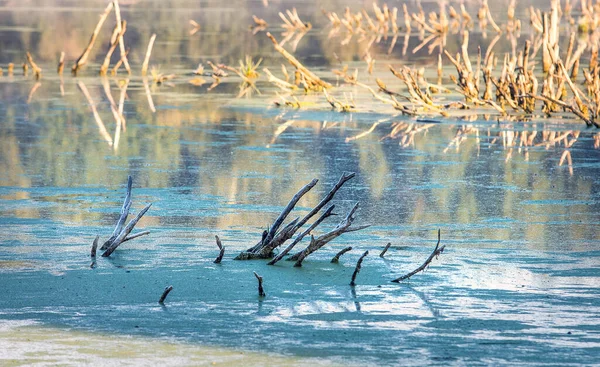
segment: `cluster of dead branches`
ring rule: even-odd
[[[295,266],[301,266],[304,259],[311,254],[321,248],[334,239],[345,233],[361,230],[368,227],[367,225],[357,226],[352,226],[358,204],[354,206],[342,221],[333,229],[315,238],[312,232],[327,218],[333,215],[334,205],[329,206],[309,227],[297,235],[291,243],[274,258],[274,251],[285,244],[289,240],[312,218],[316,216],[334,197],[337,191],[349,180],[356,175],[352,173],[343,175],[323,199],[308,213],[302,217],[298,217],[284,225],[286,219],[301,198],[317,184],[318,180],[314,179],[299,190],[290,201],[268,229],[263,232],[261,240],[254,246],[239,254],[235,259],[240,260],[273,258],[268,265],[273,265],[285,257],[307,235],[311,235],[311,242],[305,249],[290,256],[289,260],[296,261]]]
[[[126,195],[125,197],[120,216],[113,232],[109,239],[105,241],[101,248],[105,252],[101,255],[108,258],[121,244],[132,239],[149,234],[151,231],[145,231],[130,235],[135,226],[152,205],[151,203],[147,205],[125,226],[124,226],[128,216],[132,203],[131,197],[132,183],[132,178],[130,175],[128,179]],[[95,256],[97,242],[97,238],[93,246],[92,255],[93,259]]]

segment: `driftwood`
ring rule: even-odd
[[[336,205],[333,205],[327,209],[308,229],[304,231],[295,238],[293,242],[280,253],[271,261],[267,265],[273,265],[279,261],[291,251],[295,246],[298,243],[308,234],[328,217],[336,214],[332,213],[332,212]]]
[[[291,256],[288,260],[295,261],[294,267],[301,267],[305,258],[325,245],[332,240],[345,233],[361,230],[370,226],[366,225],[355,227],[351,227],[354,220],[354,215],[358,207],[358,202],[354,206],[342,221],[332,230],[316,238],[312,235],[310,244],[303,250]]]
[[[142,65],[142,69],[141,70],[142,76],[146,76],[147,72],[149,61],[153,47],[156,38],[156,34],[153,34],[150,39],[146,53],[144,61]]]
[[[166,287],[158,302],[158,303],[162,305],[170,292],[173,290],[173,286],[170,286]]]
[[[338,263],[341,256],[347,252],[351,251],[352,250],[352,246],[351,248],[350,246],[345,248],[340,251],[332,258],[331,263]]]
[[[126,31],[126,23],[124,20],[121,24],[117,24],[113,32],[113,36],[114,40],[111,44],[108,50],[102,65],[100,69],[100,75],[105,76],[109,68],[110,64],[111,57],[116,48],[121,42]]]
[[[57,71],[58,75],[62,75],[63,73],[64,65],[65,51],[61,52],[58,65],[57,67]]]
[[[119,1],[114,0],[113,3],[115,9],[116,23],[118,25],[120,24],[123,29],[118,38],[119,47],[120,51],[120,59],[113,69],[111,74],[116,74],[117,71],[121,64],[123,64],[128,74],[131,74],[129,63],[127,57],[127,52],[124,44],[123,35],[125,32],[126,25],[126,21],[121,20],[120,8],[118,2]]]
[[[219,264],[220,264],[224,255],[225,249],[221,242],[219,237],[217,236],[215,236],[216,240],[216,243],[220,251],[219,255],[218,256],[214,261],[214,263]]]
[[[435,257],[439,256],[444,250],[446,246],[440,246],[441,231],[438,229],[438,240],[435,248],[431,255],[429,256],[423,264],[414,270],[396,279],[391,281],[398,283],[404,280],[408,279],[419,272],[425,270]]]
[[[99,236],[96,236],[95,241],[94,239],[91,251],[91,257],[93,260],[96,256],[97,249],[99,238]]]
[[[388,243],[380,254],[381,255],[379,255],[382,259],[386,253],[391,246],[391,243]]]
[[[73,66],[72,71],[73,75],[76,75],[78,71],[87,61],[87,60],[102,26],[107,17],[113,9],[113,4],[112,2],[107,5],[104,11],[101,15],[96,27],[93,32],[87,47],[82,54],[77,60]]]
[[[38,81],[41,78],[42,74],[42,70],[34,61],[30,53],[28,51],[26,54],[26,58],[29,63],[31,66],[35,76]]]
[[[92,269],[96,267],[96,252],[98,244],[99,238],[99,236],[96,236],[95,240],[93,242],[91,252],[91,257],[92,261],[90,265],[90,269],[91,267]]]
[[[110,256],[116,249],[122,243],[141,236],[149,234],[150,232],[146,231],[129,236],[135,226],[142,217],[149,209],[152,204],[149,204],[143,209],[123,228],[123,227],[128,216],[131,205],[131,199],[132,177],[128,176],[127,193],[122,208],[121,213],[111,237],[104,243],[101,249],[106,251],[101,255],[104,257]]]
[[[258,281],[258,293],[260,297],[265,297],[266,295],[263,288],[263,277],[258,275],[256,272],[253,272]]]
[[[368,255],[369,251],[365,251],[358,261],[352,276],[350,284],[351,286],[355,286],[356,285],[355,281],[358,274],[360,272],[362,263],[365,257]]]
[[[241,253],[235,258],[236,260],[259,259],[265,259],[273,257],[273,251],[278,247],[282,245],[289,239],[293,237],[295,233],[332,200],[336,192],[349,180],[355,176],[354,172],[349,174],[344,173],[339,180],[324,198],[307,214],[303,218],[298,217],[281,229],[280,228],[288,215],[292,211],[299,200],[317,184],[318,180],[314,179],[298,191],[284,209],[269,229],[263,233],[262,239],[254,246]],[[308,230],[299,235],[293,246],[297,243],[328,216],[332,215],[331,211],[334,208],[329,208]],[[291,248],[284,250],[285,254],[291,250]],[[273,264],[281,259],[277,259]]]

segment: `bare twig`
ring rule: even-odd
[[[27,60],[31,66],[37,80],[39,80],[40,79],[42,74],[42,70],[34,61],[30,53],[28,52],[27,51],[26,56]]]
[[[57,68],[57,73],[60,75],[64,74],[63,73],[64,65],[65,51],[61,52],[58,65]]]
[[[220,264],[224,255],[225,249],[221,242],[220,238],[217,236],[215,236],[216,240],[216,243],[220,251],[219,255],[218,256],[214,261],[214,263],[219,264]]]
[[[391,246],[391,243],[388,243],[380,254],[381,255],[379,255],[382,259],[386,253]]]
[[[419,272],[425,270],[435,257],[439,256],[445,249],[445,245],[440,247],[441,232],[438,228],[438,241],[434,250],[430,256],[426,260],[423,264],[416,269],[396,279],[391,281],[398,283],[404,280],[408,279]]]
[[[258,281],[258,293],[260,297],[265,297],[266,295],[263,288],[263,277],[258,275],[256,272],[253,272]]]
[[[120,245],[133,229],[142,216],[148,211],[152,204],[150,203],[143,209],[138,213],[136,217],[129,222],[127,226],[123,229],[119,235],[107,249],[102,255],[103,257],[107,257],[111,255],[114,250]]]
[[[93,242],[91,252],[91,257],[93,260],[96,256],[96,254],[99,238],[99,236],[96,236],[95,240]]]
[[[158,303],[162,305],[166,299],[169,293],[173,290],[173,286],[169,286],[167,287],[166,287],[158,302]]]
[[[104,22],[111,11],[113,7],[113,3],[111,1],[107,6],[104,11],[101,15],[99,21],[96,26],[93,32],[87,47],[82,54],[77,60],[73,66],[72,71],[73,75],[76,75],[78,71],[87,61],[90,52],[95,42],[101,28]]]
[[[295,240],[272,260],[267,265],[274,265],[279,261],[293,249],[297,243],[299,243],[306,235],[311,233],[311,231],[315,228],[328,217],[337,214],[331,213],[335,207],[335,205],[330,206],[311,226],[296,237]]]
[[[153,34],[150,39],[146,53],[144,61],[142,65],[142,69],[141,71],[143,77],[147,74],[148,65],[154,43],[156,38],[156,34]]]
[[[352,247],[350,246],[345,248],[340,251],[332,258],[331,263],[337,263],[339,262],[339,258],[346,253],[352,250]]]
[[[128,180],[127,184],[126,195],[122,206],[121,213],[114,230],[110,238],[105,242],[101,248],[101,250],[105,250],[109,248],[120,233],[128,216],[131,205],[132,176],[128,176]]]
[[[345,233],[361,230],[370,226],[366,225],[355,227],[351,227],[354,220],[354,215],[358,207],[358,203],[357,202],[344,219],[332,230],[322,235],[315,239],[314,236],[311,236],[311,242],[305,249],[293,255],[289,260],[296,261],[294,267],[301,267],[304,259],[311,254],[321,248],[329,242],[334,239]]]
[[[351,286],[355,286],[356,285],[355,281],[357,276],[359,273],[360,272],[362,263],[365,257],[368,255],[369,251],[365,251],[358,261],[352,276],[350,284]]]

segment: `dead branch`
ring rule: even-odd
[[[31,66],[35,76],[38,81],[40,79],[42,74],[42,70],[34,61],[30,53],[28,52],[26,52],[26,56],[27,60]]]
[[[173,290],[173,286],[169,286],[167,287],[166,287],[158,302],[158,303],[162,305],[166,299],[169,293]]]
[[[386,253],[391,246],[391,243],[388,243],[380,254],[381,255],[379,255],[382,259]]]
[[[356,175],[353,173],[348,174],[344,173],[340,179],[321,202],[307,214],[302,218],[298,218],[287,225],[280,231],[279,228],[285,219],[294,207],[300,198],[319,182],[315,179],[301,189],[291,200],[261,240],[253,247],[239,254],[235,259],[237,260],[260,259],[269,258],[273,256],[273,250],[285,243],[289,239],[330,201],[341,186]]]
[[[365,251],[361,257],[359,259],[356,266],[351,279],[350,286],[354,286],[353,287],[356,285],[355,282],[356,278],[359,273],[360,272],[362,263],[365,257],[368,255],[369,251]]]
[[[120,52],[120,59],[111,72],[115,75],[122,62],[128,74],[131,74],[129,63],[127,57],[128,52],[125,47],[124,42],[123,35],[125,32],[126,25],[126,21],[122,21],[121,18],[120,8],[117,0],[112,1],[115,9],[116,23],[118,25],[120,24],[123,29],[119,34],[118,40]]]
[[[346,253],[352,250],[352,247],[350,246],[345,248],[340,251],[332,258],[331,263],[337,263],[339,262],[339,258]]]
[[[73,75],[76,75],[78,71],[87,61],[90,52],[95,42],[101,28],[104,22],[111,11],[113,7],[113,3],[111,1],[107,6],[104,11],[101,15],[96,27],[93,32],[87,47],[82,54],[77,60],[73,66],[72,71]]]
[[[253,272],[258,281],[258,293],[260,297],[265,297],[266,295],[263,288],[263,277],[258,275],[256,272]]]
[[[102,255],[103,257],[107,257],[111,255],[118,246],[124,242],[125,242],[125,238],[129,235],[137,223],[146,212],[148,211],[152,204],[150,203],[143,209],[138,214],[135,218],[131,220],[128,224]]]
[[[132,203],[131,199],[132,181],[132,176],[128,176],[128,181],[127,185],[126,194],[121,211],[121,213],[114,230],[110,238],[102,245],[101,250],[105,250],[109,248],[112,243],[118,236],[122,230],[124,224],[128,216],[130,208]]]
[[[141,71],[143,77],[147,74],[148,65],[154,43],[156,38],[156,34],[153,34],[150,39],[146,53],[144,61],[142,65],[142,69]]]
[[[396,279],[391,281],[398,283],[404,280],[408,279],[419,272],[425,270],[435,257],[439,256],[445,249],[445,245],[440,247],[441,232],[438,228],[438,240],[435,248],[431,255],[429,256],[423,264],[416,269]]]
[[[218,256],[214,261],[215,264],[220,264],[224,255],[225,251],[225,249],[221,242],[219,237],[217,236],[215,236],[216,240],[216,243],[220,251],[219,255]]]
[[[96,254],[99,238],[99,236],[96,236],[95,241],[94,239],[91,251],[91,257],[93,260],[96,256]]]
[[[130,221],[124,229],[123,226],[129,214],[129,210],[132,204],[131,200],[132,178],[130,175],[128,178],[127,191],[120,215],[112,235],[103,245],[101,249],[106,251],[101,255],[104,257],[110,256],[118,246],[124,242],[128,241],[141,236],[149,234],[151,232],[146,231],[129,236],[129,235],[137,223],[147,211],[152,204],[149,204],[137,214],[135,218]]]
[[[355,227],[351,227],[354,220],[354,215],[358,207],[358,203],[356,203],[344,219],[332,230],[320,236],[315,239],[314,236],[311,236],[311,242],[305,249],[295,254],[287,260],[296,261],[294,267],[301,267],[305,258],[314,252],[326,245],[327,243],[345,233],[361,230],[370,226],[366,225]]]
[[[304,77],[305,81],[308,85],[309,89],[325,89],[333,87],[328,83],[323,81],[317,76],[309,70],[303,65],[291,54],[283,48],[271,34],[268,32],[265,34],[270,38],[274,45],[274,48],[283,56],[287,59],[289,63],[295,67],[300,73]]]
[[[60,76],[61,75],[63,74],[64,64],[65,53],[63,50],[60,55],[59,62],[57,68],[57,72]]]
[[[126,22],[123,21],[122,24],[116,24],[113,35],[115,39],[110,46],[108,51],[102,64],[100,70],[100,75],[106,75],[107,72],[110,65],[110,61],[112,55],[116,49],[117,45],[118,45],[122,42],[123,36],[126,31]]]
[[[274,265],[290,252],[296,245],[298,243],[308,234],[328,217],[337,214],[331,213],[335,207],[335,205],[330,206],[311,226],[296,237],[295,240],[272,260],[267,265]]]

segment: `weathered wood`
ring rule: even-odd
[[[266,295],[263,288],[263,277],[258,275],[256,272],[253,272],[258,281],[258,293],[260,297],[265,297]]]
[[[358,274],[360,272],[362,263],[365,257],[368,255],[369,251],[365,251],[358,261],[352,276],[350,284],[352,286],[356,286],[355,281]]]
[[[218,256],[214,261],[214,263],[219,264],[220,264],[224,255],[225,249],[221,242],[220,238],[217,236],[215,236],[216,240],[216,243],[220,251],[219,255]]]
[[[156,38],[156,34],[153,34],[150,39],[146,53],[144,61],[142,65],[142,69],[141,70],[142,76],[146,76],[147,72],[149,61],[154,43]]]
[[[344,173],[340,179],[322,200],[307,214],[302,219],[298,218],[289,224],[281,230],[278,230],[285,219],[293,209],[300,198],[316,185],[317,180],[315,179],[300,189],[284,209],[276,220],[271,228],[269,228],[263,236],[262,240],[253,247],[241,253],[235,258],[236,260],[259,259],[271,258],[275,249],[283,244],[290,238],[328,203],[332,200],[336,192],[349,180],[355,176],[355,173]],[[322,217],[321,221],[318,220],[315,226],[328,216],[332,215],[330,211],[327,215]],[[310,230],[302,235],[303,238]],[[270,265],[280,260],[278,259]]]
[[[152,204],[150,203],[143,209],[139,212],[135,218],[131,220],[128,224],[121,232],[111,245],[102,255],[103,257],[107,257],[111,255],[114,250],[120,245],[133,229],[142,216],[148,211]]]
[[[150,231],[143,231],[127,237],[121,242],[124,242],[129,241],[142,236],[147,235],[151,233]]]
[[[123,37],[126,31],[126,24],[124,21],[123,24],[117,24],[113,32],[114,40],[111,44],[108,50],[102,65],[100,69],[100,75],[102,76],[106,75],[109,68],[112,55],[116,49]]]
[[[388,243],[380,254],[381,255],[379,255],[382,259],[386,253],[391,246],[391,243]]]
[[[287,260],[296,261],[294,267],[301,267],[304,259],[311,254],[321,248],[329,242],[334,239],[345,233],[361,230],[369,227],[369,225],[365,225],[357,227],[351,227],[354,220],[354,215],[359,205],[357,202],[344,219],[332,230],[322,235],[315,239],[314,236],[311,236],[311,242],[305,249],[295,254]]]
[[[113,8],[113,4],[111,1],[107,6],[104,11],[101,15],[96,27],[93,32],[87,47],[82,54],[77,60],[73,66],[72,71],[73,75],[76,75],[79,70],[87,61],[87,60],[102,26],[107,17]]]
[[[169,286],[167,287],[166,287],[158,302],[158,303],[162,305],[166,299],[169,293],[173,290],[173,286]]]
[[[335,207],[335,205],[330,206],[311,226],[296,237],[293,242],[268,263],[268,265],[274,265],[290,252],[302,239],[321,223],[328,217],[337,214],[331,213]]]
[[[120,233],[127,218],[128,217],[130,208],[132,203],[131,200],[132,180],[132,176],[128,176],[128,180],[126,194],[121,211],[121,213],[114,230],[110,238],[102,245],[101,250],[105,250],[109,248]]]
[[[93,242],[91,252],[91,257],[93,260],[96,256],[97,248],[99,239],[99,235],[98,237],[97,235]]]
[[[26,58],[29,63],[31,66],[35,76],[38,81],[41,78],[42,74],[42,70],[34,61],[30,53],[28,52],[26,52]]]
[[[286,241],[293,236],[294,233],[307,223],[307,221],[315,215],[326,205],[332,200],[335,194],[344,184],[346,182],[354,177],[356,173],[351,173],[349,174],[343,173],[341,177],[331,190],[328,193],[325,198],[324,198],[303,218],[299,221],[293,231],[289,232],[289,236],[285,237],[283,236],[279,238],[270,242],[263,251],[264,254],[268,251],[272,252],[276,248],[283,244]]]
[[[122,62],[128,74],[131,74],[131,72],[127,57],[128,52],[126,51],[124,43],[123,34],[126,32],[123,30],[122,34],[118,37],[118,41],[120,50],[120,59],[113,69],[112,73],[115,75]],[[127,22],[121,19],[120,9],[119,4],[117,0],[114,0],[113,3],[115,10],[116,23],[121,25],[122,28],[126,28]]]
[[[58,75],[62,75],[63,73],[64,65],[65,53],[63,50],[60,55],[59,62],[57,67],[57,71]]]
[[[331,263],[338,263],[341,256],[350,251],[353,249],[351,246],[345,248],[340,251],[332,258]]]
[[[440,246],[441,232],[438,228],[438,240],[435,248],[431,255],[429,256],[423,264],[414,270],[396,279],[391,281],[398,283],[404,280],[408,279],[419,272],[425,270],[435,257],[441,254],[444,250],[446,246]]]

